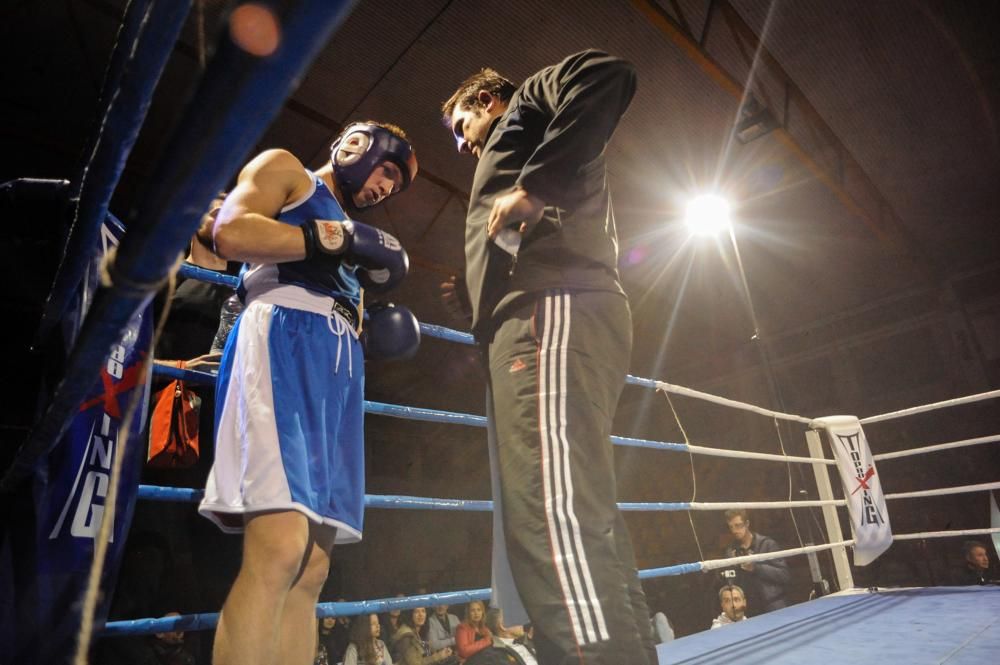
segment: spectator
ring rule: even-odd
[[[178,630],[156,633],[150,647],[160,665],[196,665],[196,660],[192,653],[188,650],[184,642],[185,638],[185,632]],[[178,612],[168,612],[164,618],[180,616]]]
[[[455,638],[458,656],[461,662],[492,646],[493,642],[493,634],[486,625],[485,619],[486,611],[483,601],[473,600],[467,606],[464,621],[457,626]]]
[[[501,608],[488,608],[486,615],[486,625],[494,637],[494,645],[500,645],[516,653],[521,659],[525,665],[537,665],[534,647],[524,627],[520,626],[506,627],[503,622],[503,614]]]
[[[754,615],[772,611],[786,606],[785,595],[790,576],[787,563],[783,558],[765,561],[742,563],[737,571],[737,582],[747,591],[744,597],[754,609]],[[780,547],[774,539],[751,531],[750,522],[747,511],[741,510],[727,510],[725,514],[729,531],[733,539],[726,551],[726,557],[732,557],[780,551]]]
[[[385,613],[380,616],[381,626],[381,633],[387,640],[391,641],[392,637],[398,629],[401,623],[401,610],[397,609],[393,609]],[[403,593],[399,593],[394,597],[399,598],[405,597]]]
[[[978,541],[970,540],[963,543],[964,564],[956,573],[954,584],[962,586],[987,584],[990,565],[987,547]]]
[[[199,367],[203,355],[209,353],[219,324],[220,310],[224,301],[234,293],[232,287],[178,277],[177,286],[172,298],[167,322],[157,344],[155,355],[158,359],[189,360],[189,367],[193,369],[217,369],[217,359],[207,359],[208,364],[215,360],[215,366]],[[210,270],[222,272],[227,271],[228,262],[220,257],[196,234],[190,244],[185,263]],[[211,228],[224,200],[224,192],[211,202],[209,209],[202,218],[201,227]],[[159,313],[161,306],[156,306],[155,311]]]
[[[651,617],[651,623],[656,644],[660,644],[672,641],[675,636],[672,624],[663,612],[656,612]]]
[[[380,638],[381,628],[377,614],[356,616],[351,624],[350,635],[350,641],[343,658],[343,665],[392,665],[393,661],[385,644]]]
[[[428,642],[432,650],[439,650],[445,648],[454,648],[456,643],[455,632],[460,622],[457,616],[448,612],[449,606],[444,604],[434,606],[434,614],[428,619]]]
[[[342,661],[350,639],[350,617],[323,617],[319,623],[317,660],[324,652],[328,663],[333,664]],[[345,602],[344,598],[338,598],[336,602]]]
[[[713,620],[710,629],[714,629],[737,622],[746,620],[747,618],[745,614],[747,606],[746,597],[742,588],[735,585],[728,585],[722,587],[719,591],[719,599],[721,610],[720,615]]]
[[[441,663],[452,656],[452,649],[447,647],[436,651],[431,650],[426,640],[428,631],[426,608],[420,607],[411,610],[403,615],[400,627],[392,637],[392,654],[394,662],[404,665],[430,665],[436,663]]]

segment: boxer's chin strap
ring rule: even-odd
[[[338,339],[338,344],[335,368],[335,373],[339,373],[339,368],[344,336],[354,330],[341,315],[337,314],[331,309],[327,316],[327,321],[328,327],[332,333],[336,335]],[[347,346],[348,352],[348,363],[349,377],[353,378],[353,355],[352,346],[349,342]],[[336,327],[333,323],[336,322]]]

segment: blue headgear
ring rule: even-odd
[[[397,136],[388,130],[372,123],[356,123],[347,127],[331,148],[331,157],[335,178],[342,191],[350,197],[362,187],[376,166],[385,161],[391,161],[399,167],[403,180],[400,191],[407,187],[417,172],[417,163],[413,149],[409,142]],[[356,145],[350,145],[352,139],[360,139]]]

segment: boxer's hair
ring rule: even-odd
[[[442,116],[450,120],[456,106],[464,110],[483,104],[476,98],[479,91],[484,90],[506,102],[510,100],[516,88],[512,82],[492,68],[484,68],[472,75],[463,82],[449,99],[444,102],[441,107]]]

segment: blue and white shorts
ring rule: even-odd
[[[347,321],[332,311],[332,299],[292,286],[276,286],[261,293],[248,295],[248,304],[234,328],[224,350],[217,386],[215,459],[199,511],[227,532],[242,532],[244,516],[264,512],[294,510],[302,513],[312,522],[336,528],[335,543],[358,542],[362,537],[364,494],[364,450],[363,425],[364,361],[360,343]]]

